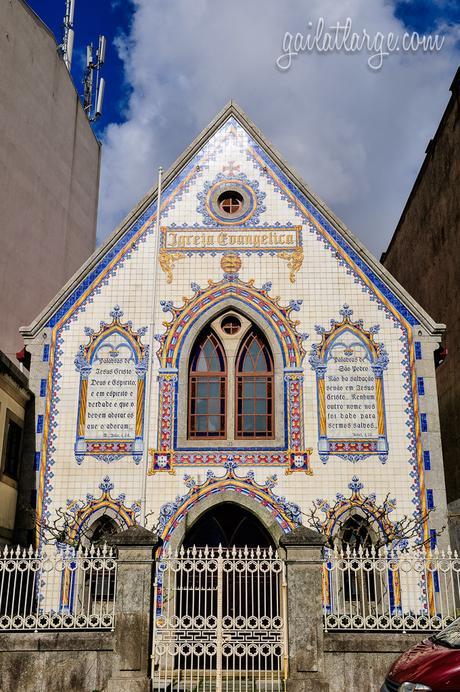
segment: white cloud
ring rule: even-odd
[[[298,55],[289,71],[281,73],[275,66],[285,31],[307,33],[307,22],[323,16],[328,24],[351,17],[355,31],[402,33],[404,27],[392,16],[392,6],[384,0],[346,0],[340,4],[332,0],[291,0],[283,3],[272,0],[168,0],[135,0],[134,13],[129,35],[118,40],[127,80],[132,89],[126,123],[107,126],[104,136],[99,228],[100,240],[115,227],[155,181],[159,164],[166,169],[229,100],[234,99],[313,189],[377,255],[387,246],[428,145],[449,97],[448,89],[459,58],[448,42],[439,54],[394,54],[387,58],[380,72],[372,71],[367,65],[367,54],[346,55],[342,53]]]

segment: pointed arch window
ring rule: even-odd
[[[240,439],[273,438],[274,434],[273,369],[273,359],[268,345],[261,333],[257,329],[252,329],[245,339],[237,357],[236,368],[236,425],[235,436]]]
[[[227,373],[225,354],[222,345],[214,333],[210,330],[201,334],[195,345],[190,363],[189,376],[189,408],[188,425],[190,438],[209,438],[214,439],[225,438],[226,432],[226,395]]]
[[[341,587],[343,591],[343,597],[346,602],[375,602],[378,591],[378,574],[374,575],[375,566],[371,558],[363,567],[358,564],[351,564],[348,556],[347,561],[347,568],[342,577]],[[374,546],[374,539],[369,524],[369,519],[359,514],[351,514],[342,525],[340,535],[341,547],[345,554],[349,556],[348,550],[353,555],[360,554],[364,560],[369,557]]]
[[[373,547],[374,541],[369,526],[369,520],[359,514],[352,514],[346,519],[341,528],[341,541],[343,550],[349,549],[358,551],[360,549],[368,551]]]

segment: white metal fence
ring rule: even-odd
[[[216,549],[204,547],[164,553],[159,560],[155,585],[155,618],[152,673],[153,689],[160,691],[245,692],[256,689],[281,692],[286,673],[285,580],[284,563],[272,549]]]
[[[383,548],[379,550],[326,550],[323,566],[323,602],[325,630],[374,630],[425,631],[442,629],[460,614],[460,559],[456,552],[419,548],[400,552]]]
[[[105,545],[100,547],[81,548],[77,551],[67,546],[57,549],[51,546],[47,552],[6,546],[0,554],[0,631],[79,629],[112,629],[114,620],[116,573],[116,561],[111,549]]]

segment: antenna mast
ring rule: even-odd
[[[63,23],[64,29],[63,41],[59,47],[65,64],[70,73],[71,68],[74,38],[74,31],[73,27],[75,4],[75,0],[66,0],[66,11]]]
[[[84,86],[83,103],[85,111],[89,120],[93,122],[99,118],[102,113],[102,109],[105,86],[105,81],[103,77],[100,77],[100,70],[105,61],[106,44],[106,40],[104,36],[100,34],[98,47],[95,58],[93,58],[93,45],[92,43],[87,46],[87,63],[83,82]]]

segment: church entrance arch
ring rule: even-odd
[[[275,548],[274,540],[267,526],[244,505],[236,502],[224,501],[212,504],[191,522],[184,534],[180,548],[166,550],[159,561],[155,589],[156,614],[153,647],[153,683],[156,690],[184,690],[207,689],[219,692],[230,692],[236,689],[254,689],[258,686],[281,692],[286,675],[285,664],[287,660],[285,618],[285,567]]]
[[[250,511],[241,505],[231,502],[220,502],[204,512],[188,530],[184,538],[183,544],[184,548],[190,548],[194,546],[218,548],[220,544],[224,549],[238,548],[276,548],[273,539],[269,532],[259,519]]]

